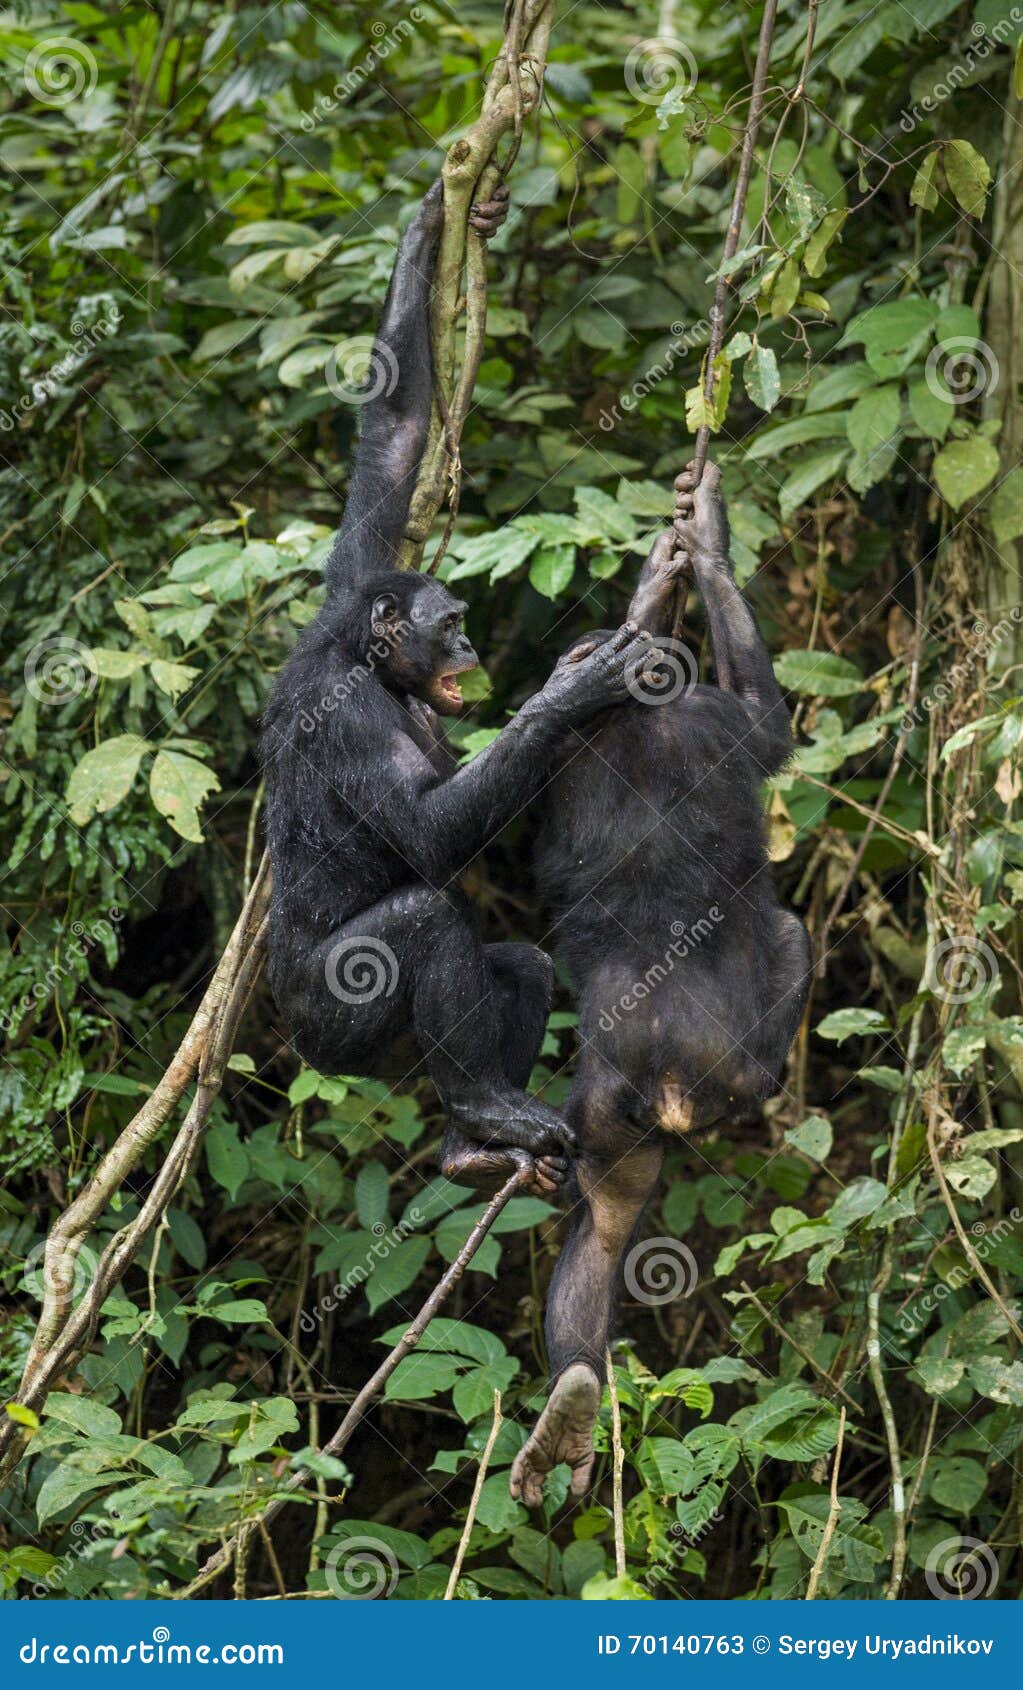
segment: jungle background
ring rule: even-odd
[[[103,1311],[89,1349],[34,1411],[17,1399],[45,1285],[44,1238],[168,1067],[229,936],[261,852],[258,722],[275,674],[314,609],[358,424],[356,354],[375,326],[400,230],[478,105],[503,27],[494,3],[167,3],[3,9],[0,535],[3,548],[3,1076],[0,1082],[0,1361],[11,1461],[0,1503],[0,1572],[9,1597],[443,1595],[499,1392],[502,1416],[456,1592],[460,1598],[1015,1596],[1021,1564],[1023,1019],[1017,1014],[1023,827],[1020,823],[1023,229],[1022,9],[997,0],[781,0],[765,114],[710,403],[700,371],[761,14],[759,5],[561,3],[541,113],[527,126],[511,178],[512,216],[490,249],[488,343],[464,437],[462,503],[441,572],[470,602],[469,631],[486,664],[452,737],[470,754],[543,679],[577,633],[621,620],[642,551],[702,420],[711,420],[733,520],[734,556],[795,712],[799,754],[765,796],[779,888],[814,933],[818,973],[782,1093],[758,1126],[672,1146],[625,1303],[614,1365],[622,1420],[625,1572],[614,1557],[609,1404],[595,1489],[571,1505],[558,1472],[542,1517],[509,1500],[506,1473],[543,1392],[542,1300],[563,1223],[536,1198],[513,1199],[448,1305],[339,1460],[316,1453],[480,1216],[480,1203],[435,1175],[440,1118],[433,1091],[319,1076],[296,1059],[263,984],[253,996],[197,1159]],[[470,887],[489,938],[546,936],[530,881],[528,814],[473,868]],[[82,1240],[68,1297],[83,1298],[101,1250],[141,1209],[189,1100],[189,1093]],[[196,1570],[304,1466],[310,1475],[295,1500],[212,1582]],[[535,1082],[557,1104],[571,1077],[574,1016],[562,987]]]

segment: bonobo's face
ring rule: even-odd
[[[446,716],[457,713],[463,701],[457,675],[477,667],[479,659],[461,627],[466,605],[453,597],[443,585],[427,577],[400,577],[393,592],[385,591],[375,598],[372,610],[372,631],[374,640],[383,640],[389,648],[384,667],[392,682]]]

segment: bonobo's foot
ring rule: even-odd
[[[575,1363],[560,1376],[532,1434],[515,1459],[510,1476],[510,1494],[533,1509],[542,1505],[544,1477],[559,1464],[566,1463],[572,1468],[571,1495],[581,1496],[589,1485],[594,1461],[593,1434],[601,1398],[601,1386],[593,1370],[584,1363]]]
[[[571,1164],[566,1156],[542,1156],[535,1158],[526,1150],[497,1144],[474,1144],[456,1129],[449,1127],[443,1137],[439,1162],[441,1174],[457,1183],[467,1185],[482,1195],[492,1196],[518,1167],[530,1169],[529,1177],[523,1181],[522,1191],[543,1198],[558,1197]]]
[[[482,1145],[526,1150],[535,1157],[571,1157],[575,1152],[575,1139],[570,1127],[557,1112],[526,1092],[510,1089],[502,1091],[483,1091],[462,1097],[450,1097],[446,1100],[450,1118],[470,1140]]]
[[[720,488],[720,469],[709,460],[705,465],[700,482],[696,482],[693,464],[687,465],[675,480],[676,500],[673,524],[679,545],[692,560],[697,569],[708,564],[728,568],[729,532],[727,516]]]
[[[498,231],[506,218],[509,207],[509,192],[506,186],[502,185],[495,189],[493,198],[488,201],[473,203],[469,215],[469,224],[483,239],[489,239]]]

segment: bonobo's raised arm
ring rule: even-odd
[[[679,552],[691,562],[706,610],[718,685],[738,696],[759,732],[751,743],[766,774],[779,770],[792,751],[788,713],[766,649],[753,615],[735,583],[730,558],[730,540],[727,516],[720,490],[720,470],[708,461],[697,487],[690,467],[676,477],[676,510],[674,523]]]
[[[403,738],[384,767],[381,782],[387,788],[372,795],[371,821],[419,872],[432,879],[457,872],[536,795],[568,730],[583,724],[600,711],[629,698],[629,683],[650,653],[649,638],[629,623],[581,659],[570,653],[559,661],[544,687],[523,705],[516,717],[485,750],[450,776],[442,777],[411,740]]]
[[[337,578],[390,566],[395,562],[428,433],[432,399],[429,306],[436,254],[443,225],[443,187],[439,179],[428,191],[400,243],[370,361],[360,437],[343,517],[326,569],[328,590]]]

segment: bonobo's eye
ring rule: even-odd
[[[451,613],[445,617],[442,624],[445,632],[449,634],[454,634],[459,631],[463,619],[459,613]]]

